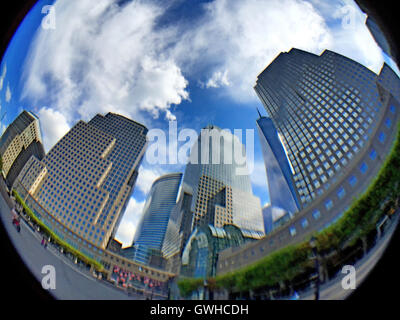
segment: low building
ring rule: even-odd
[[[205,278],[215,276],[217,265],[218,255],[221,250],[231,247],[236,247],[252,241],[258,240],[264,237],[264,233],[260,231],[250,231],[243,229],[241,229],[233,225],[225,225],[222,229],[211,225],[197,227],[190,237],[183,252],[182,259],[182,265],[180,274],[183,276],[199,278]]]
[[[107,248],[108,250],[115,253],[120,254],[122,249],[122,243],[118,241],[115,239],[110,239],[109,244],[108,242]]]

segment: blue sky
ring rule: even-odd
[[[258,74],[281,52],[295,47],[318,54],[327,48],[354,59],[378,73],[384,60],[388,61],[374,41],[364,23],[366,18],[352,1],[282,0],[214,0],[210,1],[158,0],[137,1],[127,0],[103,0],[57,1],[41,0],[26,17],[13,38],[0,65],[0,115],[5,117],[1,124],[1,131],[24,109],[30,110],[39,116],[46,150],[50,149],[79,119],[88,120],[98,113],[116,112],[143,123],[149,128],[168,129],[168,120],[176,120],[179,128],[199,129],[210,123],[229,129],[255,129],[255,166],[251,176],[254,194],[260,197],[262,205],[268,202],[265,172],[256,127],[257,109],[264,110],[253,89]],[[126,245],[131,243],[151,183],[162,173],[185,170],[183,165],[150,165],[144,161],[135,190],[116,237]],[[54,3],[55,29],[43,29],[41,23],[43,18],[42,7]]]

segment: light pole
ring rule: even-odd
[[[203,289],[204,291],[203,296],[203,300],[206,300],[207,296],[206,298],[207,288],[208,284],[207,279],[204,279],[203,288],[205,289]]]
[[[309,243],[312,250],[313,255],[313,259],[315,259],[315,266],[317,277],[316,275],[315,286],[315,300],[319,300],[319,283],[320,279],[319,268],[319,263],[317,247],[317,238],[316,240],[315,236],[312,236]]]

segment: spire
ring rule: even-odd
[[[256,108],[260,118],[262,118],[261,114],[258,108]]]

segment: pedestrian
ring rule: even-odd
[[[44,245],[45,250],[47,247],[47,240],[45,240]]]
[[[41,241],[41,244],[43,247],[45,240],[44,236]]]

